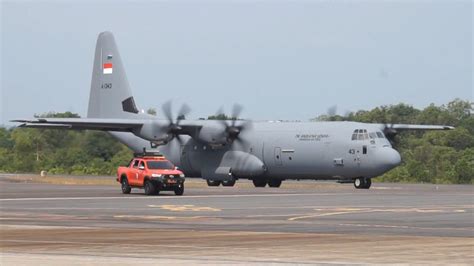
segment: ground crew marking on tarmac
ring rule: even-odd
[[[174,211],[184,212],[185,211],[191,211],[195,212],[204,211],[209,211],[216,212],[221,211],[221,209],[209,207],[201,207],[193,205],[147,205],[148,207],[155,208],[160,208],[165,210]]]

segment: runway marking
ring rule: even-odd
[[[148,207],[155,208],[160,208],[165,210],[181,212],[190,211],[195,212],[206,211],[217,212],[221,211],[221,209],[209,207],[200,207],[193,205],[148,205]]]
[[[171,216],[163,216],[143,215],[115,215],[114,218],[131,218],[136,219],[136,218],[140,219],[153,220],[176,220],[181,219],[179,220],[187,219],[191,220],[192,219],[197,219],[204,218],[201,216],[181,217]]]
[[[370,224],[357,224],[345,223],[341,223],[340,226],[346,226],[367,227],[388,228],[414,229],[429,230],[450,230],[463,231],[467,231],[471,232],[474,230],[471,228],[456,228],[436,227],[418,227],[414,226],[394,225],[390,225]]]
[[[11,239],[2,239],[0,242],[23,243],[37,243],[44,244],[79,245],[85,246],[90,245],[105,246],[109,246],[112,244],[120,246],[130,246],[137,247],[135,246],[152,247],[161,247],[170,248],[171,251],[173,248],[182,249],[223,249],[225,250],[229,248],[225,246],[224,247],[218,246],[207,246],[187,245],[165,244],[149,244],[137,243],[129,244],[123,243],[125,244],[119,244],[111,242],[88,242],[76,241],[78,242],[70,241],[60,241],[38,240],[33,240]],[[273,250],[265,247],[250,247],[232,246],[232,251],[237,249],[242,250],[256,250],[254,249],[263,250]],[[183,252],[180,250],[176,250],[176,252]]]
[[[281,194],[250,194],[228,195],[206,195],[184,196],[154,196],[133,196],[111,197],[65,197],[25,198],[6,198],[0,199],[0,202],[9,201],[33,201],[66,200],[104,200],[111,199],[109,200],[126,199],[128,200],[133,199],[154,199],[158,200],[196,198],[228,198],[251,197],[270,197],[293,196],[333,196],[352,195],[355,193],[302,193],[298,194],[290,193],[283,193]]]
[[[337,215],[348,214],[352,213],[356,213],[356,212],[352,211],[344,211],[340,212],[336,212],[317,214],[309,215],[293,217],[288,219],[288,221],[293,221],[310,218],[320,217]],[[357,214],[358,213],[371,212],[369,211],[357,211]]]
[[[450,211],[448,210],[437,209],[415,208],[407,208],[385,209],[359,208],[336,208],[334,209],[313,209],[316,211],[328,211],[332,210],[333,212],[322,213],[310,214],[289,218],[288,221],[293,221],[310,218],[330,216],[336,215],[353,214],[380,212],[402,213],[406,212],[425,213],[445,213],[449,212],[458,213],[463,213],[467,211],[458,209]]]

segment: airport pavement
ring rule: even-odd
[[[29,183],[15,183],[0,177],[1,233],[1,264],[35,264],[38,260],[48,264],[85,264],[96,259],[105,264],[139,262],[150,265],[157,261],[168,264],[185,264],[306,263],[354,264],[361,263],[425,263],[434,264],[455,263],[474,264],[474,186],[442,185],[376,184],[369,190],[356,190],[349,184],[344,185],[320,182],[287,182],[280,188],[251,188],[247,181],[239,181],[235,188],[192,186],[203,180],[190,180],[184,196],[175,196],[168,191],[156,196],[145,196],[141,190],[135,190],[129,195],[121,195],[118,185],[60,185]]]

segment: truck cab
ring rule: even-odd
[[[121,185],[122,193],[129,194],[132,188],[143,188],[146,195],[150,195],[157,194],[161,191],[174,191],[176,195],[183,195],[184,191],[184,185],[185,177],[183,173],[162,155],[153,153],[154,154],[136,154],[127,166],[119,167],[117,173],[117,180]]]

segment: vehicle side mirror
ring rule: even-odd
[[[175,170],[178,170],[179,169],[178,166],[175,166]]]
[[[143,166],[139,166],[139,170],[144,170],[146,168]]]

